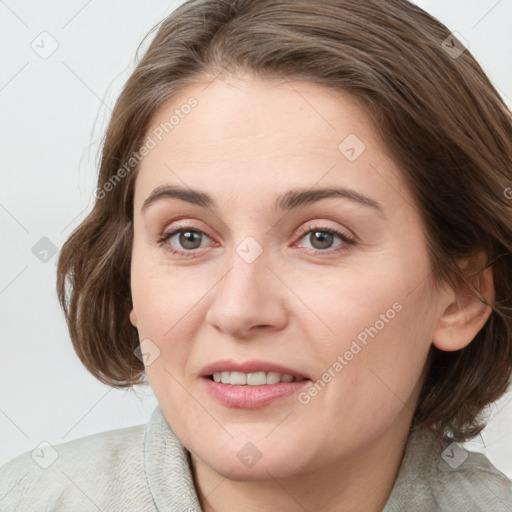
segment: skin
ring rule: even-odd
[[[193,95],[199,104],[143,159],[136,181],[134,203],[134,235],[131,276],[133,307],[129,317],[141,340],[150,339],[161,352],[146,368],[147,376],[169,425],[191,454],[192,471],[204,511],[318,510],[381,510],[389,496],[401,462],[430,344],[454,351],[470,343],[492,312],[467,291],[433,286],[423,227],[415,200],[406,188],[400,171],[379,140],[369,117],[351,97],[307,82],[289,83],[234,77],[188,87],[158,110],[147,133],[165,121]],[[396,301],[403,307],[351,361],[306,405],[299,402],[296,394],[259,409],[234,409],[218,403],[205,392],[198,374],[205,365],[220,359],[272,361],[302,371],[316,381],[346,352],[357,335],[376,322]],[[318,188],[326,186],[350,187],[382,204],[382,212],[344,197],[327,198],[288,212],[273,210],[275,198],[294,188]],[[157,185],[177,185],[209,193],[219,205],[215,211],[171,197],[155,201],[143,214],[141,206]],[[355,134],[367,148],[352,162],[337,149],[348,134]],[[179,225],[204,232],[195,245],[177,235],[159,245],[159,238]],[[322,246],[311,231],[331,227],[358,239],[352,246],[336,236]],[[249,235],[257,241],[263,252],[250,264],[235,249]],[[262,457],[252,468],[243,464],[236,454],[248,441],[256,446]],[[477,283],[489,300],[493,300],[492,277],[488,268]],[[190,257],[173,254],[165,247],[189,251]]]

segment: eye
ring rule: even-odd
[[[193,251],[201,248],[201,244],[204,239],[204,237],[209,238],[205,233],[191,227],[183,226],[175,229],[162,235],[158,242],[161,245],[166,247],[164,248],[174,254],[178,254],[186,257],[193,256]]]
[[[318,253],[325,252],[344,251],[348,250],[349,246],[355,244],[355,239],[340,231],[333,228],[305,226],[299,229],[299,232],[304,235],[300,239],[305,239],[311,243],[312,247],[308,248]],[[332,244],[335,238],[339,238],[343,242],[336,247],[332,248]]]

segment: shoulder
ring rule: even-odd
[[[140,503],[147,496],[151,498],[144,476],[144,440],[146,429],[145,424],[100,433],[52,446],[46,443],[39,448],[21,454],[2,466],[0,470],[0,510],[8,512],[19,510],[27,511],[77,509],[82,510],[96,510],[103,505],[109,510],[131,510],[123,507],[123,503],[127,506],[134,497]]]
[[[442,510],[456,510],[462,506],[468,509],[484,510],[488,512],[512,510],[512,484],[505,474],[498,470],[484,454],[466,450],[463,446],[456,443],[445,443],[441,455],[432,466],[431,474],[432,478],[432,490],[435,498]]]
[[[512,510],[512,483],[504,474],[495,467],[485,455],[467,450],[460,444],[449,441],[438,440],[428,431],[418,431],[411,435],[390,502],[389,511],[401,510],[390,504],[402,505],[416,503],[418,512],[434,510],[449,512],[463,510],[494,512]]]

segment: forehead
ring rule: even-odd
[[[349,95],[307,82],[266,81],[252,78],[220,80],[190,86],[173,97],[156,112],[145,135],[157,143],[142,160],[137,179],[135,203],[139,206],[157,185],[172,184],[202,188],[218,194],[245,195],[259,202],[283,193],[292,187],[341,186],[363,189],[379,188],[381,196],[386,192],[384,179],[393,182],[396,188],[401,188],[401,178],[395,164],[380,143],[375,128],[365,110]]]
[[[165,124],[175,114],[174,125],[165,136],[166,141],[173,144],[173,152],[179,152],[183,149],[189,152],[192,144],[196,153],[209,153],[224,160],[235,156],[244,157],[263,148],[284,153],[286,157],[292,157],[288,150],[302,148],[297,154],[303,154],[305,138],[318,151],[337,154],[339,142],[350,133],[367,137],[373,130],[372,124],[364,111],[351,96],[307,82],[281,82],[256,79],[232,79],[193,85],[182,91],[163,105],[152,119],[148,133]],[[180,110],[189,110],[186,106],[192,97],[198,104],[187,114],[180,114]],[[249,147],[241,147],[247,142],[251,143]]]

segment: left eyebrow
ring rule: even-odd
[[[291,190],[279,197],[277,199],[273,206],[274,210],[290,210],[328,198],[338,197],[347,199],[377,210],[385,218],[384,210],[381,204],[374,199],[352,189],[344,188],[330,187],[319,189],[301,189]],[[176,198],[208,209],[217,210],[218,207],[216,201],[207,193],[201,191],[175,186],[164,185],[155,188],[144,202],[141,209],[142,213],[157,201],[166,198]]]
[[[334,187],[315,189],[302,189],[290,190],[282,196],[278,198],[273,209],[286,210],[292,210],[304,205],[319,201],[323,199],[336,197],[343,198],[356,202],[362,205],[376,209],[380,214],[385,217],[384,210],[381,204],[374,199],[359,192],[353,189]]]

